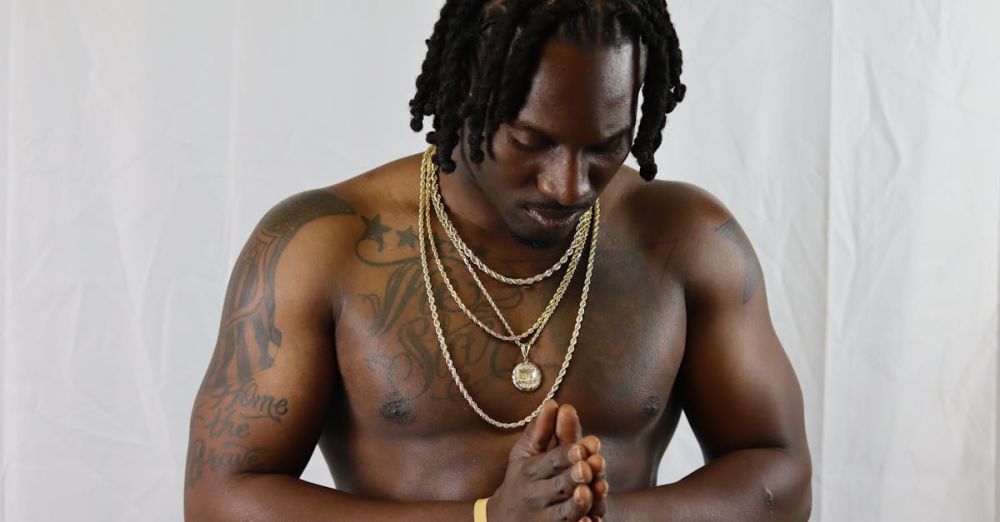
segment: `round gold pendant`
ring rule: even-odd
[[[524,361],[515,366],[512,373],[512,379],[515,386],[518,390],[525,392],[530,392],[535,390],[540,386],[542,379],[541,371],[539,367],[530,361]]]

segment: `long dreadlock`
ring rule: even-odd
[[[651,181],[658,171],[653,155],[660,145],[667,115],[685,98],[686,86],[681,83],[682,54],[665,0],[446,0],[431,36],[426,42],[428,50],[416,83],[416,94],[410,102],[411,128],[417,132],[422,131],[424,116],[433,116],[433,131],[427,133],[427,142],[436,145],[435,161],[445,173],[454,171],[453,151],[459,142],[463,125],[468,127],[467,138],[472,162],[480,163],[484,160],[483,143],[489,144],[501,123],[515,119],[527,96],[539,59],[539,46],[552,37],[579,43],[616,44],[628,38],[646,45],[648,55],[642,90],[642,115],[631,150],[639,164],[641,177]]]

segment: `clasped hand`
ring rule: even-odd
[[[552,399],[546,401],[538,415],[527,426],[521,437],[511,449],[505,479],[487,504],[487,518],[492,522],[519,521],[552,521],[599,522],[605,514],[608,489],[605,472],[606,462],[600,452],[601,444],[597,436],[582,437],[582,429],[575,408],[568,404],[559,405]]]

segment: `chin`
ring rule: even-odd
[[[517,241],[525,246],[526,246],[535,250],[544,251],[549,251],[560,245],[559,239],[554,238],[530,237],[526,237],[516,233],[513,235]]]
[[[565,247],[565,241],[571,237],[575,229],[575,224],[564,230],[554,229],[539,229],[535,227],[530,228],[526,227],[511,228],[512,234],[518,242],[530,248],[541,251],[547,251]]]

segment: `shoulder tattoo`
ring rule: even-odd
[[[337,196],[323,190],[313,190],[293,196],[278,204],[261,220],[236,261],[225,298],[223,316],[217,343],[203,386],[210,388],[217,388],[248,382],[254,372],[271,367],[282,342],[282,332],[274,325],[275,309],[274,278],[279,259],[284,249],[302,227],[313,220],[327,216],[356,214],[351,205]]]

